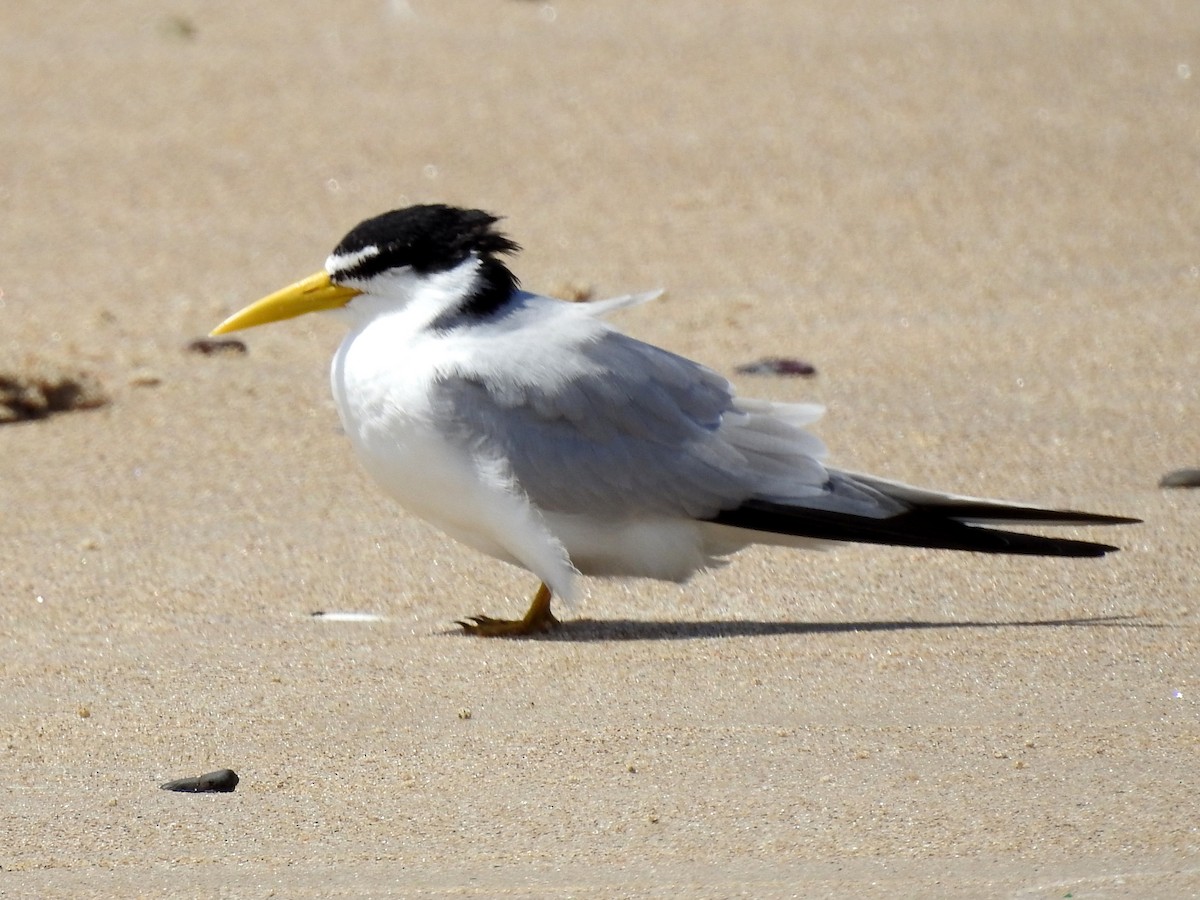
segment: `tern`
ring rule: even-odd
[[[574,599],[577,575],[639,577],[681,582],[753,543],[813,549],[845,542],[1040,556],[1099,557],[1119,548],[1105,544],[1010,531],[994,525],[1107,525],[1135,523],[1137,519],[959,496],[829,467],[823,442],[805,429],[824,412],[818,405],[781,403],[741,397],[726,378],[704,365],[625,335],[603,319],[606,312],[654,299],[661,291],[577,304],[522,290],[504,258],[520,248],[496,227],[499,217],[482,211],[437,204],[410,206],[367,219],[346,233],[318,273],[237,311],[212,331],[213,336],[323,310],[343,316],[350,328],[332,360],[331,387],[344,432],[368,473],[408,510],[478,551],[529,570],[542,581],[524,617],[512,621],[476,615],[457,624],[479,637],[529,635],[555,627],[551,598]]]

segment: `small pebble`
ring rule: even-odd
[[[196,777],[184,778],[171,781],[161,785],[161,789],[170,791],[199,793],[204,792],[233,792],[240,780],[237,775],[232,769],[221,769]]]
[[[153,371],[145,369],[139,369],[132,374],[129,379],[130,386],[137,387],[154,387],[162,384],[162,377]]]
[[[1159,487],[1200,487],[1200,468],[1185,468],[1172,471],[1163,476],[1159,483]]]
[[[816,374],[815,366],[803,360],[783,357],[766,357],[760,360],[738,366],[735,370],[738,374],[757,375],[775,375],[808,377]]]
[[[246,354],[248,347],[242,340],[235,338],[218,338],[204,337],[190,341],[186,346],[187,351],[204,355],[225,354]]]

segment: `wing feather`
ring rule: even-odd
[[[471,350],[445,371],[435,387],[435,399],[457,440],[505,460],[528,498],[542,510],[623,519],[665,515],[704,519],[758,495],[787,501],[820,492],[827,475],[817,458],[825,451],[821,442],[798,426],[818,416],[819,408],[738,400],[726,378],[700,364],[629,337],[580,311],[583,307],[532,298],[538,315],[525,318],[520,310],[486,336],[489,357]],[[504,342],[504,331],[524,327],[526,340]],[[536,345],[526,337],[531,327],[540,333]]]
[[[700,364],[621,334],[597,319],[586,307],[528,295],[524,304],[492,327],[475,326],[464,337],[460,354],[445,353],[448,362],[433,390],[440,421],[450,423],[450,437],[486,457],[503,461],[528,500],[543,511],[621,522],[689,518],[737,528],[751,541],[791,536],[801,542],[848,541],[1054,555],[1099,555],[1114,549],[1105,545],[982,529],[967,523],[1035,522],[1110,525],[1126,519],[955,496],[825,467],[823,442],[802,427],[820,416],[820,407],[738,398],[726,378]]]

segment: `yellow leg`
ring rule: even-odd
[[[525,616],[519,620],[509,620],[497,619],[485,616],[474,616],[465,621],[461,620],[455,622],[468,634],[484,637],[508,637],[525,636],[550,631],[558,626],[559,622],[551,612],[551,591],[543,582],[537,591]]]

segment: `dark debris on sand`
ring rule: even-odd
[[[786,357],[765,357],[760,360],[737,366],[735,370],[738,374],[747,375],[769,375],[799,377],[808,377],[816,374],[815,366],[803,360]]]
[[[204,355],[229,355],[244,354],[248,352],[247,346],[242,340],[235,338],[222,338],[204,337],[191,340],[184,348],[189,352]]]
[[[1200,487],[1200,468],[1183,468],[1167,473],[1160,479],[1159,486],[1173,488],[1191,488]]]
[[[178,779],[162,784],[161,789],[170,791],[195,793],[218,792],[230,792],[234,791],[240,779],[232,769],[221,769],[198,776]]]
[[[4,424],[45,418],[56,413],[97,408],[110,401],[96,378],[85,373],[56,371],[42,366],[33,366],[29,372],[0,372],[0,424]]]

